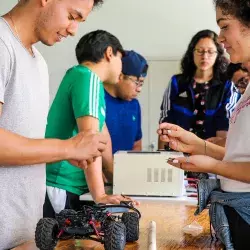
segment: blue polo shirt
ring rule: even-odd
[[[132,101],[127,101],[116,98],[112,96],[105,90],[106,112],[106,124],[108,128],[111,137],[112,143],[112,154],[120,150],[132,150],[134,143],[142,138],[141,121],[141,114],[140,105],[137,99],[133,99]]]

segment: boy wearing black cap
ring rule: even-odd
[[[121,59],[124,54],[122,46],[117,38],[108,32],[101,30],[97,30],[84,35],[80,40],[76,48],[76,55],[79,65],[75,66],[68,70],[63,79],[49,112],[46,130],[46,138],[52,138],[67,139],[78,133],[79,131],[86,132],[90,130],[102,132],[106,130],[105,119],[105,104],[103,82],[108,82],[115,84],[118,80],[121,71],[122,65]],[[78,210],[81,205],[79,201],[79,196],[89,191],[96,203],[119,203],[123,200],[129,200],[119,195],[109,195],[105,194],[104,185],[102,177],[102,166],[101,157],[97,157],[94,162],[88,162],[88,168],[84,171],[74,166],[69,161],[61,161],[47,165],[46,174],[46,178],[47,192],[44,207],[44,217],[53,217],[62,210],[66,208]],[[90,146],[93,142],[89,141]]]
[[[148,66],[147,62],[144,57],[134,51],[126,51],[125,55],[122,59],[122,72],[117,83],[118,84],[104,84],[106,105],[106,123],[111,137],[112,145],[112,152],[113,154],[120,150],[141,150],[142,146],[141,139],[142,139],[141,120],[141,112],[140,105],[136,97],[141,91],[145,78],[147,74]],[[103,156],[103,164],[105,169],[113,169],[104,165],[112,165],[112,163]],[[106,176],[109,181],[112,181],[111,177],[113,173],[110,173],[110,177]]]

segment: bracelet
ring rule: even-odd
[[[205,139],[204,142],[205,146],[204,144],[205,148],[205,154],[203,155],[207,155],[207,144]]]

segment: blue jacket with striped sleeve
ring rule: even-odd
[[[195,119],[194,109],[195,111],[195,100],[193,86],[192,88],[193,82],[187,82],[183,75],[179,74],[172,77],[170,82],[164,93],[163,100],[161,106],[160,123],[166,122],[178,125],[187,130],[190,129]],[[237,92],[233,83],[229,81],[223,82],[219,80],[211,80],[211,85],[206,94],[205,118],[204,125],[205,139],[216,136],[216,131],[227,131],[229,126],[229,119],[241,95]]]

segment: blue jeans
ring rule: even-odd
[[[217,236],[225,246],[227,250],[232,250],[236,248],[233,244],[232,237],[230,230],[230,226],[223,206],[227,206],[234,209],[237,214],[249,225],[250,223],[250,193],[227,193],[220,190],[220,184],[219,180],[210,179],[206,180],[201,180],[198,184],[198,207],[194,215],[200,214],[207,206],[210,202],[211,204],[209,210],[210,219],[214,229]],[[250,249],[250,234],[249,237],[249,247],[244,249]],[[232,225],[232,221],[230,217],[230,221]]]

